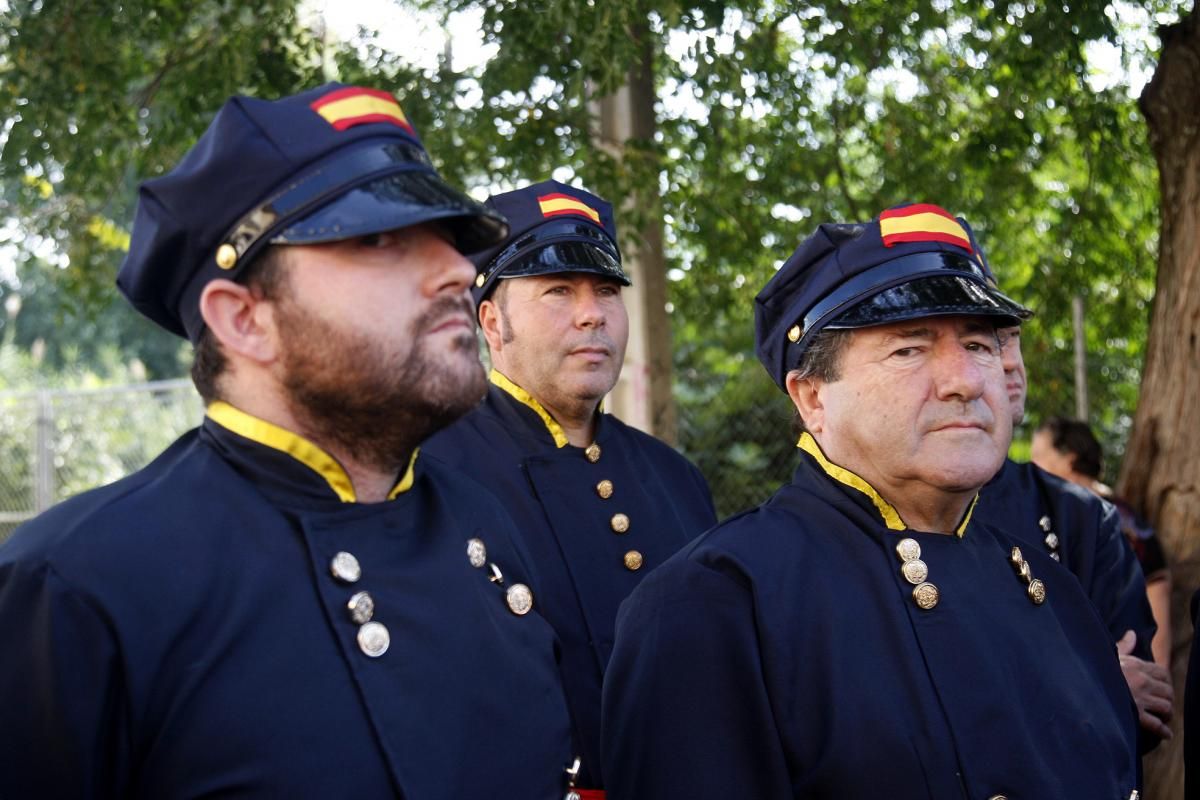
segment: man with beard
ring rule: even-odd
[[[1039,548],[1068,568],[1078,579],[1116,643],[1122,670],[1138,708],[1142,751],[1173,735],[1169,726],[1174,696],[1169,670],[1151,659],[1151,645],[1156,629],[1142,570],[1122,531],[1117,509],[1091,492],[1051,474],[1032,463],[1019,463],[1006,458],[998,474],[981,490],[976,515],[1022,540],[1027,546]],[[1005,343],[1002,352],[1007,397],[1014,427],[1024,420],[1028,380],[1022,354],[1019,325],[1000,330]]]
[[[590,193],[552,180],[488,198],[487,206],[509,218],[513,228],[507,239],[471,257],[480,269],[474,292],[479,321],[491,355],[491,386],[482,406],[432,439],[425,450],[458,466],[493,491],[511,513],[532,560],[540,611],[553,625],[561,641],[563,677],[581,764],[575,787],[582,796],[601,788],[600,699],[603,674],[610,654],[617,607],[647,572],[716,521],[708,487],[696,467],[668,446],[601,411],[600,403],[618,380],[627,340],[628,321],[621,291],[631,282],[623,270],[611,204]]]
[[[193,378],[208,407],[205,421],[138,474],[63,503],[20,529],[0,551],[0,624],[6,648],[0,664],[0,795],[7,797],[484,797],[561,798],[570,754],[569,722],[555,662],[553,630],[537,614],[512,541],[511,521],[473,483],[418,455],[419,442],[478,402],[486,385],[475,345],[469,291],[476,270],[459,252],[490,246],[507,231],[503,218],[443,184],[397,101],[384,91],[332,84],[275,102],[233,97],[172,173],[142,184],[130,248],[117,284],[141,313],[195,345]]]
[[[1136,798],[1135,717],[1111,641],[1076,580],[1040,549],[1026,547],[971,514],[978,491],[998,470],[1012,435],[997,329],[1030,314],[990,285],[966,223],[931,204],[894,207],[865,224],[822,224],[791,256],[756,298],[756,344],[760,361],[797,408],[802,424],[800,463],[791,482],[760,507],[724,522],[660,566],[623,604],[604,692],[605,780],[612,800],[728,797],[959,800],[966,798]]]

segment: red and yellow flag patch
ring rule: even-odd
[[[600,217],[599,212],[577,198],[563,193],[554,193],[537,197],[541,212],[545,218],[563,215],[577,215],[586,217],[600,225]]]
[[[415,135],[415,132],[395,98],[389,92],[359,87],[348,87],[330,92],[310,104],[310,107],[327,121],[337,130],[342,131],[359,124],[382,122],[396,125]]]
[[[884,246],[890,247],[898,243],[909,242],[928,242],[933,241],[957,245],[973,253],[970,237],[960,222],[945,210],[933,204],[914,204],[900,208],[886,210],[880,214],[880,227]]]

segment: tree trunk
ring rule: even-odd
[[[1193,635],[1187,608],[1190,593],[1200,582],[1200,427],[1196,423],[1200,416],[1200,140],[1200,24],[1194,9],[1177,24],[1161,28],[1162,52],[1156,72],[1140,98],[1159,172],[1161,218],[1159,268],[1137,413],[1121,471],[1119,493],[1152,522],[1172,565],[1172,670],[1176,693],[1173,740],[1162,744],[1146,760],[1146,798],[1173,800],[1183,798],[1182,707],[1185,673]]]
[[[627,210],[626,218],[641,220],[632,247],[626,247],[623,260],[635,285],[626,294],[631,326],[629,346],[620,382],[612,395],[612,410],[630,424],[643,429],[673,445],[677,439],[676,415],[672,379],[672,337],[670,319],[666,309],[667,298],[662,205],[655,176],[636,196],[625,198],[623,203],[614,198],[614,204]],[[640,44],[638,61],[628,70],[626,86],[599,102],[600,144],[619,158],[625,157],[630,141],[641,147],[653,148],[657,120],[654,109],[656,98],[653,74],[654,38],[644,20],[632,34]]]

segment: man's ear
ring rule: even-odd
[[[278,357],[277,337],[273,304],[248,287],[227,279],[214,279],[206,285],[200,297],[200,311],[206,325],[228,353],[233,353],[262,364],[270,363]]]
[[[478,315],[480,326],[488,345],[489,351],[493,354],[501,351],[503,347],[503,337],[501,317],[498,305],[491,299],[481,301],[478,310]]]
[[[812,376],[801,379],[799,371],[793,370],[787,374],[785,381],[788,394],[791,399],[804,423],[805,429],[814,434],[823,431],[824,409],[820,391],[825,383],[818,378]]]

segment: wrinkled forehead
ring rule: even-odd
[[[981,315],[953,315],[949,316],[932,316],[859,328],[849,331],[854,339],[876,342],[885,342],[901,339],[917,339],[932,340],[949,336],[961,336],[975,334],[998,335],[1001,329],[997,326],[995,318]]]

